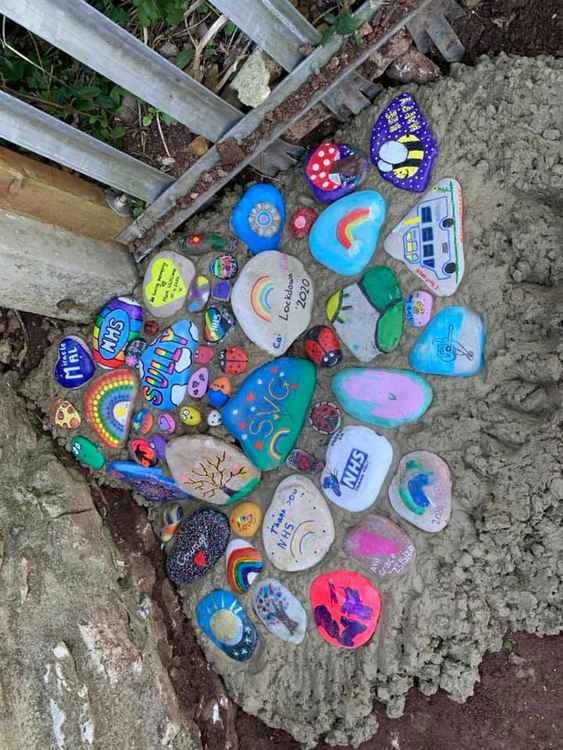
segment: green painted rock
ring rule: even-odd
[[[94,442],[83,436],[76,436],[71,442],[70,449],[73,454],[80,463],[95,470],[101,470],[105,464],[105,457]]]

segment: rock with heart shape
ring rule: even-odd
[[[226,551],[226,574],[228,583],[231,589],[235,593],[246,593],[254,581],[263,570],[264,564],[262,556],[258,549],[249,542],[241,539],[234,539],[230,541]]]
[[[143,295],[144,303],[148,311],[157,318],[166,318],[172,316],[181,310],[186,300],[191,283],[195,275],[195,267],[190,260],[172,251],[162,251],[153,257],[146,270],[143,285]]]
[[[299,600],[278,580],[271,578],[259,582],[253,589],[252,602],[255,613],[271,634],[285,641],[299,645],[305,637],[307,625],[307,616],[304,608]]]
[[[113,299],[104,306],[98,314],[95,321],[93,335],[93,352],[96,363],[107,370],[123,366],[131,344],[138,340],[142,331],[144,314],[143,309],[135,300],[125,297],[118,297]]]
[[[231,226],[234,233],[246,244],[253,255],[268,250],[277,250],[280,244],[285,222],[285,204],[282,193],[272,185],[262,183],[253,186],[248,189],[234,209],[231,218]]]
[[[92,355],[86,343],[80,338],[76,336],[66,336],[59,342],[58,349],[58,355],[54,370],[54,377],[58,384],[67,389],[74,389],[82,387],[91,379],[95,372],[95,366]]]
[[[380,231],[385,219],[385,199],[376,191],[360,191],[346,196],[337,201],[323,211],[313,226],[309,236],[309,245],[311,253],[317,261],[331,270],[344,276],[352,276],[362,272],[372,258],[376,250]]]
[[[244,332],[256,345],[273,356],[283,355],[293,342],[309,325],[314,299],[313,284],[302,263],[296,258],[281,252],[264,252],[247,262],[233,288],[232,299],[233,310]]]
[[[306,180],[318,201],[325,203],[330,203],[341,198],[357,189],[365,179],[369,168],[368,158],[358,150],[350,146],[331,142],[324,142],[312,151],[306,160],[305,169]]]
[[[174,481],[171,477],[164,473],[160,467],[147,468],[132,461],[112,461],[107,467],[108,476],[113,479],[119,480],[146,498],[154,502],[163,503],[178,499],[183,500],[192,499],[192,496],[184,492]]]
[[[246,378],[235,395],[228,401],[223,410],[224,426],[240,443],[253,464],[265,471],[275,469],[283,463],[297,442],[305,421],[316,385],[316,369],[310,361],[301,358],[283,357],[267,363],[250,373]]]
[[[225,552],[230,538],[230,529],[227,517],[219,511],[209,508],[201,508],[189,516],[183,519],[175,534],[173,542],[170,548],[166,564],[166,570],[168,578],[177,585],[183,585],[208,572],[219,560]]]
[[[399,576],[414,562],[416,555],[415,547],[408,535],[398,526],[389,519],[375,514],[368,514],[362,518],[359,524],[347,532],[344,538],[343,547],[346,553],[374,575],[381,579],[391,579]]]
[[[246,661],[252,657],[256,649],[258,641],[258,635],[255,627],[248,617],[243,607],[239,601],[231,592],[221,589],[215,589],[204,597],[198,604],[196,608],[196,619],[201,628],[214,644],[218,648],[231,658],[237,661]]]

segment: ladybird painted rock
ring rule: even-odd
[[[308,358],[319,367],[331,368],[339,364],[342,359],[342,352],[338,338],[335,332],[331,327],[324,325],[319,325],[309,329],[305,335],[305,352]]]
[[[318,213],[315,209],[308,207],[304,207],[294,212],[290,218],[289,223],[290,230],[296,239],[303,239],[307,237],[314,223],[318,217]]]
[[[318,200],[324,203],[330,203],[350,193],[358,188],[365,179],[369,168],[369,162],[367,156],[356,149],[347,145],[329,142],[323,142],[308,156],[305,167],[306,180]]]
[[[227,517],[219,511],[209,508],[202,508],[182,520],[180,526],[176,532],[166,563],[166,569],[168,577],[173,583],[180,585],[188,583],[195,578],[208,572],[219,560],[225,552],[230,538],[230,529]]]
[[[57,427],[67,429],[77,429],[81,423],[81,418],[80,414],[74,405],[66,399],[57,399],[54,403],[51,410],[52,420],[53,424]]]
[[[219,357],[219,363],[223,372],[228,375],[238,375],[243,374],[248,370],[249,358],[248,353],[242,347],[232,346],[221,351]]]

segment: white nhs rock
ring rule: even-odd
[[[393,450],[389,441],[369,428],[362,426],[348,426],[335,433],[328,446],[325,467],[321,476],[321,486],[326,497],[334,503],[346,510],[356,512],[365,510],[375,502],[392,462]]]

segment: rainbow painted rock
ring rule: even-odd
[[[381,598],[379,592],[367,578],[351,570],[339,570],[318,576],[311,584],[310,599],[315,622],[320,635],[330,644],[340,648],[355,649],[367,643],[373,635],[377,627],[381,610]]]
[[[357,189],[365,179],[369,168],[368,158],[358,150],[344,144],[326,142],[321,144],[310,153],[306,160],[305,169],[306,180],[316,198],[323,203],[330,203],[341,198]]]
[[[104,306],[98,314],[95,321],[93,335],[93,352],[96,363],[105,369],[113,369],[124,365],[128,345],[139,337],[142,331],[144,314],[143,309],[135,300],[125,297],[118,297],[113,299]]]
[[[396,275],[389,267],[377,266],[368,270],[359,281],[335,292],[327,301],[327,318],[333,325],[339,337],[357,359],[364,362],[368,362],[378,355],[391,352],[397,347],[401,339],[404,323],[404,310],[401,289]]]
[[[344,276],[352,276],[362,272],[372,258],[376,250],[380,231],[385,219],[385,199],[376,191],[360,191],[340,199],[323,211],[315,223],[309,235],[309,245],[311,253],[317,261],[331,270]]]
[[[204,327],[203,331],[205,340],[209,343],[216,344],[223,340],[229,333],[235,325],[235,321],[233,317],[227,309],[214,306],[207,308],[204,314]]]
[[[334,376],[331,383],[332,389],[344,411],[354,418],[381,427],[397,427],[403,424],[415,422],[426,412],[432,402],[433,394],[431,386],[418,374],[408,370],[394,369],[344,368]]]
[[[393,508],[399,515],[410,523],[426,532],[438,532],[445,528],[450,520],[452,505],[452,481],[449,466],[440,456],[428,451],[414,451],[402,457],[395,475],[389,487],[389,499]]]
[[[84,386],[93,376],[95,372],[95,366],[92,355],[86,343],[80,338],[76,336],[66,336],[58,343],[58,355],[54,370],[54,377],[58,384],[67,389],[75,389]]]
[[[433,298],[431,294],[422,290],[417,290],[406,297],[405,304],[405,315],[407,323],[414,327],[424,327],[429,321],[431,317],[433,304]]]
[[[116,449],[122,447],[126,441],[138,387],[137,377],[133,371],[126,368],[122,368],[108,372],[98,378],[89,385],[84,395],[84,406],[86,419],[103,443],[110,448]]]
[[[209,279],[204,275],[196,275],[190,285],[187,298],[187,307],[188,311],[193,313],[200,312],[205,309],[211,293],[211,287]]]
[[[230,535],[230,528],[226,516],[221,512],[208,508],[201,508],[182,520],[170,548],[166,564],[166,570],[168,578],[177,585],[183,585],[208,572],[219,560],[224,554],[228,544]]]
[[[427,187],[431,174],[434,160],[438,154],[438,146],[428,123],[411,93],[405,92],[395,97],[387,106],[376,121],[371,134],[371,160],[378,169],[382,177],[396,187],[413,192],[423,192]]]
[[[200,627],[214,644],[218,648],[231,658],[237,661],[246,661],[252,657],[256,649],[258,641],[258,635],[255,627],[248,617],[243,607],[239,601],[231,592],[220,589],[215,589],[205,596],[198,604],[196,608],[196,618]]]
[[[210,271],[216,278],[224,280],[234,278],[238,272],[238,263],[236,257],[231,254],[227,253],[215,257],[211,262],[209,268]]]
[[[299,645],[305,637],[307,624],[307,616],[305,610],[299,601],[282,583],[275,579],[269,578],[258,583],[253,589],[252,602],[255,613],[271,634],[285,641]]]
[[[70,450],[78,462],[95,470],[101,470],[105,464],[105,457],[96,444],[84,436],[77,436],[70,442]]]
[[[325,467],[321,476],[321,485],[324,495],[335,504],[346,510],[356,512],[365,510],[375,502],[391,465],[393,457],[393,450],[389,441],[369,428],[363,426],[353,425],[341,429],[332,437],[327,450]]]
[[[258,530],[262,521],[263,514],[260,506],[253,502],[249,501],[245,501],[237,505],[230,514],[229,519],[231,527],[234,533],[242,537],[248,538],[254,536]]]
[[[461,307],[448,307],[441,310],[433,319],[417,340],[409,356],[409,364],[415,369],[424,373],[448,376],[469,377],[478,373],[484,365],[484,355],[486,340],[486,331],[482,319],[471,310]]]
[[[249,542],[241,539],[234,539],[229,542],[226,552],[226,575],[229,586],[234,593],[244,593],[248,591],[253,582],[263,570],[264,565],[262,556],[258,549]]]
[[[342,358],[342,352],[338,338],[333,328],[325,325],[318,325],[308,330],[305,336],[304,343],[305,352],[308,358],[318,366],[321,367],[331,368],[339,364]]]
[[[285,220],[285,204],[281,192],[271,184],[257,184],[248,189],[234,209],[231,218],[231,226],[234,233],[246,244],[253,255],[264,251],[277,249],[281,241]]]
[[[261,473],[236,446],[211,436],[195,435],[174,438],[167,444],[166,459],[171,473],[178,486],[194,497],[216,505],[230,504],[246,496],[260,483]]]
[[[245,334],[259,347],[273,356],[281,356],[299,335],[307,328],[310,322],[314,299],[313,284],[302,263],[295,257],[279,252],[264,252],[247,262],[234,286],[232,297],[233,310]]]
[[[275,469],[283,463],[297,442],[305,421],[316,385],[316,371],[314,365],[306,359],[284,357],[265,364],[248,375],[237,392],[229,401],[223,409],[224,426],[240,443],[254,465],[265,471]]]
[[[298,475],[291,475],[282,481],[276,489],[272,501],[265,514],[262,530],[264,548],[269,559],[277,569],[292,572],[306,570],[321,561],[327,553],[335,537],[334,523],[328,506],[318,489],[309,478]]]
[[[452,178],[445,178],[432,187],[396,226],[384,241],[384,250],[394,258],[402,262],[438,296],[446,296],[454,294],[461,282],[464,272],[464,244],[462,188],[458,181]]]
[[[112,461],[107,467],[108,476],[126,484],[133,490],[154,502],[163,503],[177,499],[184,500],[191,499],[191,496],[178,487],[172,478],[159,467],[150,468],[144,467],[132,461]]]
[[[192,262],[183,256],[171,251],[163,251],[153,257],[146,270],[143,282],[143,298],[145,306],[152,315],[159,318],[167,318],[179,312],[182,308],[186,300],[191,283],[195,275],[195,268]]]
[[[381,579],[391,579],[399,576],[413,563],[416,557],[416,550],[409,536],[399,527],[389,519],[375,514],[368,514],[362,518],[359,524],[347,532],[344,538],[343,547],[347,555],[355,560],[371,573]]]
[[[77,429],[80,425],[82,420],[80,414],[74,405],[69,401],[65,399],[57,399],[54,403],[51,409],[51,417],[53,424],[57,427],[65,429]]]
[[[146,349],[138,366],[143,396],[150,405],[161,410],[171,410],[179,406],[185,398],[199,336],[198,328],[192,321],[186,319],[178,321],[162,330],[158,336]]]

